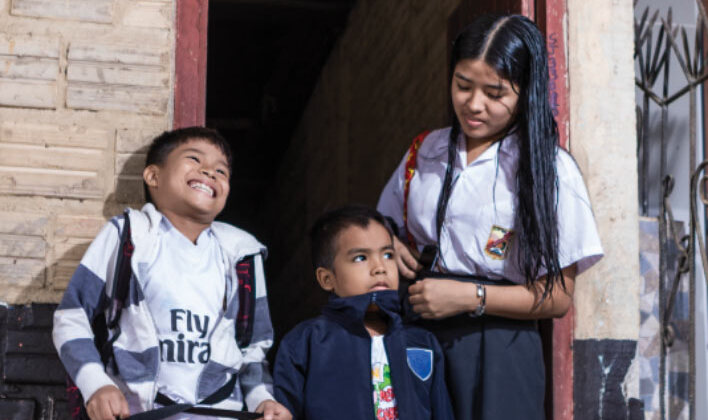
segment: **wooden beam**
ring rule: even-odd
[[[173,128],[177,128],[205,124],[206,100],[206,71],[207,49],[208,0],[178,0],[176,7],[176,40],[174,105]]]
[[[569,145],[569,129],[570,125],[568,64],[566,56],[567,34],[565,30],[567,19],[567,5],[566,0],[537,0],[536,7],[536,22],[545,34],[549,64],[549,98],[554,116],[558,124],[560,145],[567,149]],[[552,321],[552,340],[551,377],[547,379],[551,384],[550,392],[552,393],[551,413],[546,413],[554,420],[570,420],[574,419],[573,384],[574,379],[573,352],[572,347],[574,335],[574,310],[572,306],[565,317]]]
[[[535,20],[536,16],[535,10],[536,8],[536,0],[520,0],[519,5],[520,10],[519,13],[527,17],[532,20]]]
[[[567,11],[566,0],[538,0],[537,9],[537,23],[546,36],[547,50],[549,61],[549,92],[552,109],[559,127],[560,141],[561,146],[567,149],[569,148],[569,90],[568,67],[566,53],[567,34],[564,28],[564,23],[567,19]]]
[[[304,10],[321,12],[344,11],[349,11],[353,6],[356,0],[341,0],[337,1],[333,0],[324,1],[310,0],[212,0],[212,1],[230,5],[256,6],[263,9],[271,8]]]

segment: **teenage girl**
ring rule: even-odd
[[[455,117],[450,127],[421,136],[422,142],[413,145],[382,192],[377,209],[394,220],[404,239],[396,240],[397,261],[401,276],[420,279],[408,287],[410,306],[423,324],[434,332],[442,344],[447,360],[447,380],[458,420],[544,419],[544,364],[536,319],[564,316],[572,303],[575,276],[590,267],[603,255],[586,188],[576,163],[558,144],[558,130],[548,101],[548,70],[544,38],[536,26],[524,16],[487,16],[477,19],[458,36],[452,50],[450,90]],[[431,271],[422,272],[417,253],[426,245],[436,245],[438,250]]]

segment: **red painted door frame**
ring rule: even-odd
[[[177,0],[176,5],[176,31],[174,103],[173,128],[178,128],[205,124],[206,104],[206,92],[208,0]]]
[[[570,128],[568,60],[566,55],[567,47],[567,5],[566,0],[536,0],[536,21],[546,36],[547,48],[549,63],[549,80],[550,100],[558,126],[561,146],[567,149],[569,145]],[[573,404],[573,377],[574,371],[572,346],[574,334],[574,310],[572,306],[567,314],[562,318],[553,321],[552,332],[552,361],[550,382],[552,386],[552,420],[570,420],[574,419]]]
[[[173,128],[205,124],[206,98],[208,0],[178,0],[176,7],[175,79]],[[500,11],[520,13],[536,20],[546,35],[548,43],[551,99],[555,116],[559,126],[561,145],[567,148],[569,143],[569,89],[566,50],[567,33],[564,29],[567,18],[566,0],[501,0],[477,2],[473,0],[464,0],[461,5],[457,17],[451,17],[451,27],[461,23],[469,16],[483,12]],[[574,313],[572,308],[564,318],[552,321],[552,374],[549,380],[552,397],[550,418],[554,420],[573,420],[573,355],[572,350],[574,319]]]

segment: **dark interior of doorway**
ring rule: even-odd
[[[280,268],[277,263],[289,250],[279,248],[278,232],[273,231],[274,222],[265,219],[268,196],[276,193],[278,187],[274,182],[276,173],[328,55],[346,26],[347,18],[355,0],[209,0],[206,125],[219,130],[230,142],[234,155],[229,202],[219,218],[250,232],[269,247],[269,257],[266,261],[266,279],[278,279]],[[292,325],[293,321],[285,306],[277,303],[277,295],[283,296],[285,284],[278,284],[278,293],[270,293],[271,312],[277,339],[284,334],[287,326],[278,320],[288,320],[287,325]]]

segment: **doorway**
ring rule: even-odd
[[[346,25],[347,16],[355,1],[280,1],[210,0],[209,5],[206,92],[206,125],[219,130],[230,143],[234,155],[231,182],[231,193],[225,209],[219,218],[250,232],[268,247],[266,266],[271,308],[276,337],[281,337],[299,318],[294,319],[283,308],[280,296],[288,291],[275,284],[288,252],[281,240],[278,223],[273,223],[267,210],[269,198],[281,188],[276,179],[292,137],[329,54]]]
[[[280,0],[210,0],[209,5],[208,70],[206,93],[206,125],[219,129],[231,141],[235,156],[231,199],[221,218],[253,233],[270,248],[266,267],[273,321],[277,338],[303,318],[316,314],[324,298],[311,276],[303,279],[301,273],[311,271],[302,239],[314,214],[334,203],[353,201],[371,205],[413,137],[423,130],[447,125],[447,50],[453,35],[476,13],[493,11],[523,13],[536,19],[548,35],[563,19],[565,0],[452,1],[398,3],[370,2],[353,17],[354,1]],[[572,419],[572,316],[547,327],[547,347],[549,399],[549,418]],[[329,56],[347,67],[341,76],[325,78],[324,87],[339,93],[318,103],[337,108],[337,113],[327,109],[314,119],[339,119],[335,125],[326,121],[311,130],[299,130],[303,114]],[[301,203],[281,209],[278,223],[272,223],[273,197],[290,188]],[[329,55],[354,17],[361,26],[357,38],[346,38],[345,52],[333,58]],[[293,167],[300,168],[293,177],[303,181],[304,186],[278,182],[289,175],[278,172]],[[296,139],[302,147],[296,162],[288,162],[294,155],[286,153]],[[567,110],[559,105],[559,124],[567,127]],[[316,173],[305,167],[321,164],[328,159],[326,170]],[[558,98],[564,98],[563,84],[559,81]],[[565,67],[557,68],[557,77],[565,77]],[[375,43],[371,39],[378,30],[379,38]]]

